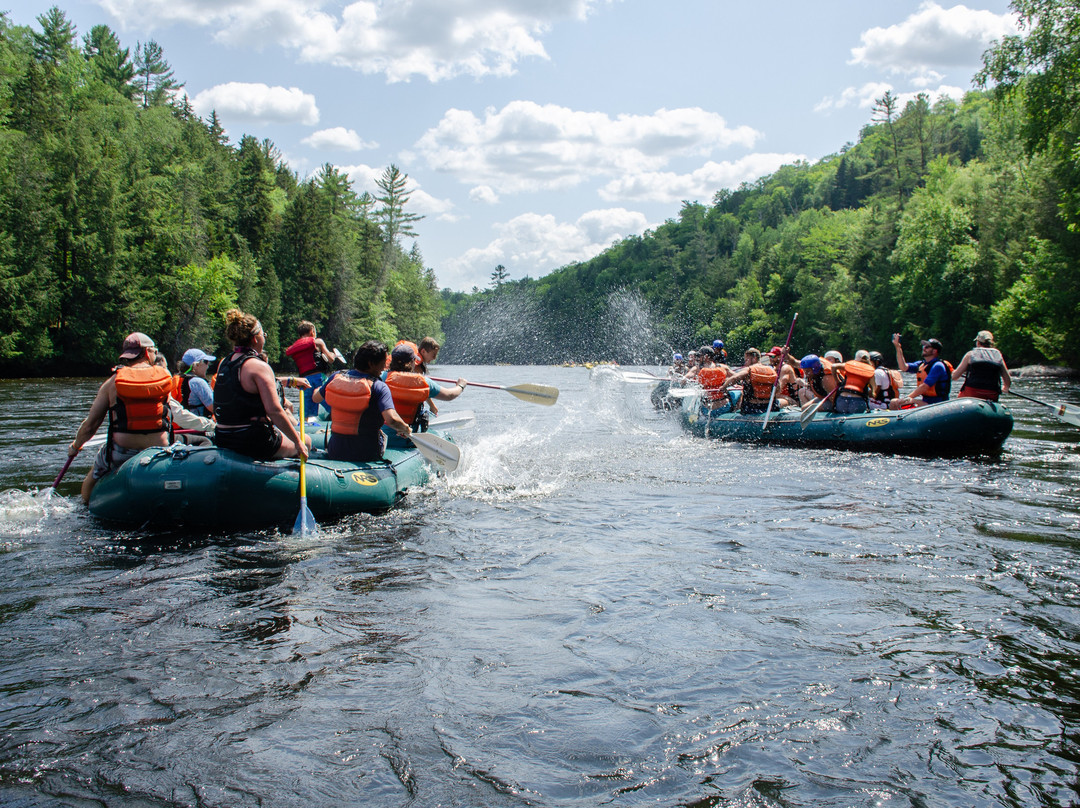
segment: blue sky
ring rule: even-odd
[[[125,47],[155,38],[198,112],[206,118],[214,108],[234,143],[244,134],[271,139],[302,178],[329,162],[350,175],[357,191],[370,190],[386,165],[394,163],[410,177],[411,209],[425,217],[417,226],[419,249],[443,287],[461,290],[487,286],[496,264],[505,266],[511,278],[538,277],[677,216],[683,199],[709,203],[717,190],[753,180],[797,159],[817,160],[856,140],[876,98],[889,88],[904,100],[918,92],[958,97],[967,89],[988,43],[1017,29],[1006,1],[986,0],[969,5],[899,0],[730,2],[721,0],[91,0],[57,2],[82,35],[101,22],[115,29]],[[31,25],[52,4],[16,1],[8,14],[14,24]]]

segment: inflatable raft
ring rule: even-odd
[[[683,428],[697,436],[736,441],[770,443],[936,456],[967,456],[999,453],[1013,426],[1013,416],[1005,405],[974,398],[958,398],[932,405],[897,411],[878,410],[857,414],[843,414],[820,412],[803,428],[800,422],[801,411],[795,407],[772,412],[767,427],[763,428],[763,415],[744,415],[740,413],[710,414],[702,410],[698,396],[683,398],[681,417]]]
[[[299,506],[299,460],[256,461],[226,449],[196,447],[179,444],[144,450],[95,485],[89,504],[90,512],[101,519],[133,525],[181,525],[215,528],[255,528],[291,525],[297,517]],[[326,521],[361,512],[383,512],[397,505],[410,490],[428,483],[432,471],[417,449],[396,437],[391,439],[381,462],[355,463],[328,460],[322,451],[313,451],[306,468],[307,503],[317,521]],[[312,436],[315,447],[322,446],[322,434]]]

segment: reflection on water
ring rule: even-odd
[[[0,412],[11,413],[22,395],[34,403],[18,430],[6,423],[0,499],[0,803],[22,805],[631,805],[758,806],[1063,805],[1077,802],[1077,599],[1080,593],[1077,433],[1034,404],[1011,402],[1019,422],[1000,459],[946,460],[724,444],[689,438],[648,403],[648,387],[602,380],[576,368],[461,368],[461,375],[498,384],[551,383],[563,390],[556,408],[532,407],[495,391],[469,390],[460,406],[477,411],[477,427],[458,436],[465,456],[459,472],[411,495],[405,507],[384,515],[350,517],[305,540],[275,531],[228,535],[113,530],[94,521],[76,501],[82,458],[54,497],[41,491],[51,483],[97,383],[0,382]],[[1077,385],[1050,381],[1030,390],[1046,400],[1080,401]]]

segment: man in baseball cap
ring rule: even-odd
[[[908,363],[904,357],[899,334],[894,334],[892,340],[896,350],[897,363],[901,370],[916,373],[917,385],[915,389],[905,396],[894,399],[888,403],[891,410],[938,403],[947,400],[950,394],[952,366],[939,356],[943,348],[942,343],[935,338],[921,340],[922,361]]]
[[[137,359],[149,349],[157,350],[154,342],[147,334],[140,332],[133,332],[125,338],[120,356],[120,359],[125,360]]]

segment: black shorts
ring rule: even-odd
[[[240,429],[217,429],[215,435],[215,442],[218,447],[232,450],[258,460],[273,460],[283,441],[283,433],[271,424],[264,422],[256,422],[250,426]]]

